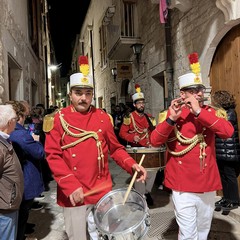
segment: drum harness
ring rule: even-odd
[[[166,145],[168,152],[174,156],[182,156],[190,151],[199,143],[200,143],[199,148],[200,146],[199,160],[200,158],[200,169],[201,173],[203,171],[205,166],[206,150],[207,145],[205,141],[204,137],[202,133],[197,134],[193,137],[192,138],[188,138],[183,136],[180,131],[179,132],[177,128],[175,125],[174,130],[176,136],[168,140],[168,142],[172,142],[176,140],[177,139],[181,144],[190,145],[181,151],[177,152],[176,152],[169,149],[168,144],[166,144]]]
[[[85,141],[86,139],[93,138],[96,140],[96,144],[98,151],[98,164],[99,174],[98,178],[101,178],[102,173],[102,169],[104,169],[104,156],[102,148],[101,141],[100,141],[97,133],[93,131],[87,131],[68,124],[59,110],[59,116],[61,124],[64,130],[64,134],[62,136],[62,140],[66,134],[70,136],[75,138],[79,138],[79,139],[71,143],[65,145],[60,148],[64,150],[66,149],[75,146],[81,142]],[[74,133],[68,128],[72,128],[80,132],[81,133]]]

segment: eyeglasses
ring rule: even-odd
[[[137,100],[136,105],[145,105],[145,102],[143,101],[138,101]]]
[[[198,87],[194,88],[189,88],[184,91],[187,91],[192,94],[196,94],[200,92],[204,92],[203,93],[207,90],[206,89],[205,87]]]

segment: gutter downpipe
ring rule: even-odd
[[[166,94],[164,98],[164,107],[165,109],[169,107],[174,97],[174,86],[173,71],[172,52],[171,32],[171,11],[172,10],[168,9],[168,14],[167,21],[165,24],[165,33],[166,51],[166,68],[165,81],[167,89]]]
[[[94,71],[95,73],[94,67],[94,63],[93,48],[93,43],[92,30],[90,30],[90,39],[91,49],[91,53],[92,59],[91,57],[92,63],[92,72],[93,80],[94,94],[94,101],[95,105],[97,104],[96,101],[96,96],[95,81],[95,76]]]

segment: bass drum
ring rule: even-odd
[[[145,158],[142,164],[143,167],[150,171],[151,170],[156,170],[154,171],[161,169],[165,167],[165,154],[166,148],[164,147],[158,148],[150,147],[152,148],[140,147],[126,147],[126,150],[133,159],[135,159],[136,162],[139,163],[141,159],[143,154],[145,154]]]
[[[124,205],[123,203],[125,194],[127,190],[126,188],[120,188],[122,189],[117,189],[110,192],[101,198],[94,208],[94,218],[95,222],[99,235],[100,239],[107,240],[140,240],[147,232],[149,228],[150,224],[150,216],[148,212],[147,204],[145,200],[142,195],[133,189],[130,192],[128,198]]]

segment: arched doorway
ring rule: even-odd
[[[239,132],[240,130],[240,25],[237,25],[229,31],[219,44],[214,55],[210,71],[210,83],[213,92],[219,90],[226,90],[232,93],[235,97],[237,104],[236,110],[237,112],[239,123]],[[238,177],[239,193],[240,191],[240,177]]]
[[[219,44],[214,55],[210,71],[210,84],[212,88],[212,91],[222,90],[226,90],[231,92],[235,97],[237,101],[237,106],[236,110],[240,121],[240,25],[238,25],[231,29],[222,40]]]

